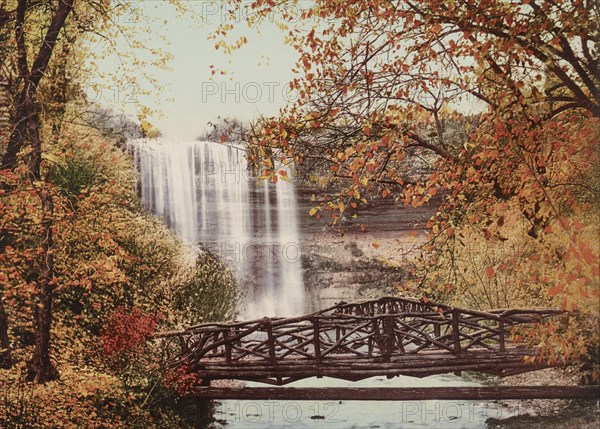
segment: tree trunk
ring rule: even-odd
[[[41,236],[41,247],[42,251],[39,257],[39,275],[36,288],[39,300],[34,310],[34,319],[36,324],[35,345],[33,356],[27,367],[28,371],[27,380],[39,383],[50,381],[59,377],[59,373],[52,363],[50,357],[50,341],[52,318],[54,263],[52,251],[54,243],[53,231],[54,219],[54,205],[52,197],[48,189],[43,185],[36,191],[42,205]],[[39,109],[36,98],[36,91],[30,91],[26,96],[24,105],[28,119],[27,124],[27,134],[30,141],[32,151],[29,164],[29,169],[32,177],[38,181],[42,180],[41,168],[42,154],[42,148],[40,136]]]
[[[27,121],[27,117],[25,105],[25,100],[27,88],[25,88],[17,95],[17,105],[15,111],[15,124],[9,137],[7,146],[1,163],[0,169],[9,169],[15,167],[17,160],[17,156],[26,141],[26,136],[25,136]]]
[[[25,144],[25,131],[30,128],[30,119],[27,115],[27,103],[36,102],[37,87],[45,74],[60,32],[64,26],[67,18],[73,8],[74,0],[60,0],[56,11],[48,28],[44,39],[30,70],[27,63],[25,24],[25,17],[28,6],[28,0],[19,0],[15,13],[16,24],[15,29],[15,38],[18,50],[18,62],[20,78],[24,81],[24,86],[18,97],[15,128],[11,134],[5,155],[4,155],[0,169],[11,168],[15,166],[18,154]],[[38,121],[35,126],[40,126]]]
[[[27,10],[30,5],[28,0],[19,0],[15,12],[15,39],[17,47],[17,61],[19,73],[23,86],[17,98],[15,120],[15,126],[10,136],[6,152],[2,160],[1,169],[15,167],[19,153],[29,139],[31,150],[29,169],[32,179],[38,182],[42,180],[41,164],[42,160],[42,148],[40,133],[39,107],[37,101],[37,88],[45,74],[59,35],[73,7],[74,0],[59,0],[57,8],[48,27],[42,43],[30,69],[28,63],[25,24]],[[40,383],[56,379],[59,375],[50,358],[50,339],[52,320],[52,305],[54,289],[53,280],[54,275],[53,244],[54,204],[49,190],[43,185],[36,190],[42,206],[41,233],[41,253],[39,257],[39,275],[36,287],[37,303],[34,308],[35,342],[33,355],[27,366],[28,372],[27,376],[28,380]]]
[[[37,191],[42,204],[42,254],[40,258],[40,275],[37,286],[39,297],[39,301],[34,311],[34,316],[36,324],[35,345],[33,356],[27,367],[28,372],[27,379],[37,383],[42,383],[58,378],[59,373],[50,360],[50,338],[52,319],[52,307],[54,286],[52,282],[54,274],[54,262],[52,253],[53,241],[53,221],[54,207],[52,198],[47,189],[43,188]]]
[[[6,313],[3,301],[2,296],[0,296],[0,368],[7,369],[11,367],[13,362],[12,357],[10,342],[8,334],[8,327],[9,325],[7,313]]]

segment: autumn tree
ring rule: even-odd
[[[229,0],[229,19],[214,33],[217,49],[235,50],[244,44],[246,35],[232,41],[227,38],[239,16],[246,16],[252,27],[274,21],[285,31],[286,40],[299,54],[291,87],[299,93],[298,100],[283,108],[279,116],[261,121],[253,138],[255,163],[260,164],[266,177],[278,175],[277,162],[294,162],[301,169],[319,171],[333,187],[324,192],[311,214],[335,222],[375,198],[391,198],[417,207],[440,195],[443,203],[429,225],[431,234],[419,278],[422,292],[440,297],[460,284],[455,261],[467,237],[496,244],[516,235],[532,244],[517,265],[524,279],[533,261],[536,268],[523,284],[541,286],[548,298],[568,309],[593,310],[599,296],[597,232],[594,226],[597,210],[598,182],[590,179],[598,165],[597,135],[600,112],[600,78],[598,70],[598,2],[577,0],[470,1],[387,1],[355,0],[347,2],[319,0],[309,3]],[[414,175],[413,163],[420,158],[434,166],[424,177]],[[493,279],[500,264],[484,267],[475,274]]]
[[[56,256],[63,243],[56,243],[56,239],[64,240],[61,229],[67,226],[79,195],[61,194],[61,186],[73,190],[81,190],[94,184],[94,170],[91,164],[81,165],[79,160],[71,160],[68,139],[63,129],[63,123],[84,123],[80,118],[90,119],[87,109],[98,111],[87,99],[83,87],[88,84],[87,77],[94,63],[85,52],[92,43],[95,47],[92,60],[102,46],[97,40],[104,40],[111,50],[118,46],[114,36],[129,37],[144,30],[143,26],[123,28],[121,16],[141,18],[128,8],[128,2],[58,0],[52,1],[20,0],[0,3],[0,31],[4,41],[2,48],[2,75],[9,82],[14,98],[14,117],[12,130],[4,147],[0,170],[2,174],[2,194],[11,206],[0,207],[6,215],[0,230],[0,252],[13,272],[0,280],[10,290],[3,290],[4,297],[11,293],[10,288],[23,281],[22,290],[32,292],[19,305],[33,307],[35,345],[28,369],[29,379],[41,383],[59,376],[50,358],[50,345],[56,287],[60,287],[62,271],[57,270]],[[0,300],[0,357],[5,367],[13,362],[8,334],[10,322],[4,300]],[[168,55],[148,48],[157,64],[164,65]],[[147,129],[153,128],[146,118],[150,109],[140,107]],[[20,219],[13,217],[20,210],[17,201],[26,204]],[[122,52],[122,59],[132,59],[136,52]],[[132,60],[130,67],[140,67],[146,62]],[[130,46],[145,50],[137,41]]]
[[[42,142],[40,134],[40,110],[37,99],[37,90],[50,62],[56,42],[68,16],[73,9],[73,0],[60,0],[49,16],[49,23],[44,37],[30,65],[27,46],[26,17],[30,4],[25,0],[19,0],[16,5],[14,31],[17,55],[17,65],[18,75],[21,86],[18,92],[15,113],[15,125],[10,135],[1,166],[3,170],[15,167],[19,151],[29,142],[30,154],[28,158],[29,173],[33,183],[39,183],[42,179]],[[36,337],[34,353],[29,366],[30,377],[38,382],[42,382],[55,378],[57,373],[50,360],[49,349],[52,312],[54,264],[52,249],[54,241],[53,230],[54,203],[49,191],[44,185],[36,185],[36,192],[42,206],[41,229],[40,233],[41,237],[39,263],[40,270],[37,276],[36,286],[38,299],[34,312],[36,323]]]

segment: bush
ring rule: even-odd
[[[188,275],[188,277],[177,290],[175,298],[175,307],[181,315],[183,324],[195,324],[220,321],[231,319],[234,315],[239,293],[234,274],[225,263],[207,252],[201,252],[197,257],[193,268]]]
[[[48,180],[58,187],[65,196],[69,198],[72,202],[76,202],[83,190],[92,188],[95,184],[99,182],[99,176],[97,171],[89,161],[80,159],[66,161],[63,163],[56,163],[51,165],[48,172]]]

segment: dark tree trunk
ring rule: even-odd
[[[15,127],[10,137],[6,152],[2,161],[1,169],[14,167],[19,152],[23,147],[26,141],[25,133],[29,126],[30,119],[29,115],[31,106],[36,104],[37,92],[38,85],[45,74],[60,32],[64,26],[66,20],[73,7],[74,0],[59,0],[58,7],[48,29],[43,42],[30,70],[27,63],[27,57],[25,37],[25,16],[28,5],[28,0],[19,0],[15,14],[16,18],[15,37],[17,48],[19,73],[24,83],[21,91],[18,96]],[[34,153],[37,150],[33,146]]]
[[[52,304],[54,287],[52,283],[54,275],[54,261],[52,252],[54,243],[53,231],[54,219],[54,204],[50,191],[43,185],[36,191],[42,205],[41,236],[41,247],[42,251],[39,257],[39,275],[36,286],[39,301],[34,310],[34,317],[36,325],[35,336],[35,344],[33,356],[28,365],[28,380],[38,383],[42,383],[58,378],[59,373],[50,360],[50,340],[52,320]],[[39,182],[42,178],[41,172],[42,150],[40,135],[39,110],[34,90],[26,95],[24,106],[27,116],[27,133],[31,146],[32,151],[29,163],[29,169],[32,177]]]
[[[11,367],[13,362],[12,358],[11,347],[9,338],[8,333],[8,329],[9,323],[7,313],[6,313],[3,301],[2,296],[0,296],[0,368],[7,369]]]
[[[40,257],[40,275],[37,286],[39,301],[34,313],[36,324],[35,346],[32,358],[28,364],[28,379],[37,383],[43,383],[58,378],[60,374],[51,362],[50,353],[52,315],[54,264],[52,250],[54,243],[53,235],[54,217],[54,206],[51,193],[43,187],[37,191],[42,207],[42,253]],[[63,27],[67,17],[73,6],[74,0],[60,0],[59,6],[46,35],[45,40],[33,64],[29,81],[30,87],[25,98],[25,105],[28,118],[27,125],[27,132],[30,140],[32,151],[29,166],[30,172],[35,179],[41,180],[42,147],[40,136],[39,109],[36,97],[38,85],[48,66],[59,32]]]
[[[29,170],[33,179],[38,182],[42,181],[41,163],[42,159],[42,143],[40,137],[40,129],[39,108],[37,100],[37,92],[38,86],[47,69],[60,32],[63,28],[75,0],[59,0],[56,11],[52,18],[43,41],[30,69],[27,60],[25,21],[29,0],[19,0],[15,12],[15,39],[17,47],[17,60],[19,76],[23,83],[17,98],[15,117],[15,125],[10,136],[6,152],[2,160],[1,169],[16,167],[19,152],[29,140],[31,152],[29,160]],[[36,286],[37,302],[34,307],[35,339],[33,355],[27,366],[27,379],[39,383],[56,379],[59,375],[50,358],[50,343],[52,320],[52,305],[54,288],[53,281],[54,274],[53,245],[54,204],[50,192],[45,186],[36,186],[42,209],[41,232],[41,253],[39,257],[39,274]],[[2,321],[7,322],[6,315],[0,307],[0,341],[2,341]]]
[[[42,254],[40,258],[40,275],[37,286],[39,297],[39,301],[34,310],[34,314],[36,326],[34,355],[28,364],[28,380],[38,383],[43,383],[58,378],[59,373],[52,363],[50,356],[50,338],[52,319],[52,305],[54,288],[52,281],[54,274],[54,262],[52,253],[53,241],[53,221],[54,207],[52,197],[46,189],[40,189],[38,195],[42,204]]]

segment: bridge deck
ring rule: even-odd
[[[338,305],[309,315],[290,318],[267,318],[246,322],[223,324],[206,324],[171,333],[164,333],[162,337],[179,337],[181,350],[172,361],[172,366],[182,368],[206,381],[221,379],[253,380],[271,384],[283,385],[303,378],[327,376],[355,381],[374,376],[386,376],[407,375],[421,377],[437,374],[465,371],[476,371],[503,376],[538,369],[543,367],[525,356],[535,357],[536,351],[514,341],[514,333],[523,327],[542,322],[545,318],[558,315],[562,311],[551,309],[513,309],[484,312],[407,299],[385,297],[377,300]]]
[[[524,364],[523,357],[532,355],[530,350],[519,348],[511,348],[503,352],[484,349],[472,349],[458,356],[446,351],[432,351],[409,355],[395,355],[386,360],[380,357],[357,357],[353,355],[338,355],[330,359],[324,359],[319,363],[309,359],[289,359],[271,364],[260,359],[248,360],[235,364],[221,358],[202,360],[202,369],[197,372],[204,380],[217,379],[232,379],[262,381],[266,383],[281,385],[309,377],[331,377],[354,381],[376,376],[386,376],[391,377],[400,375],[422,377],[452,372],[473,371],[502,376],[512,375],[545,367],[541,365]]]

